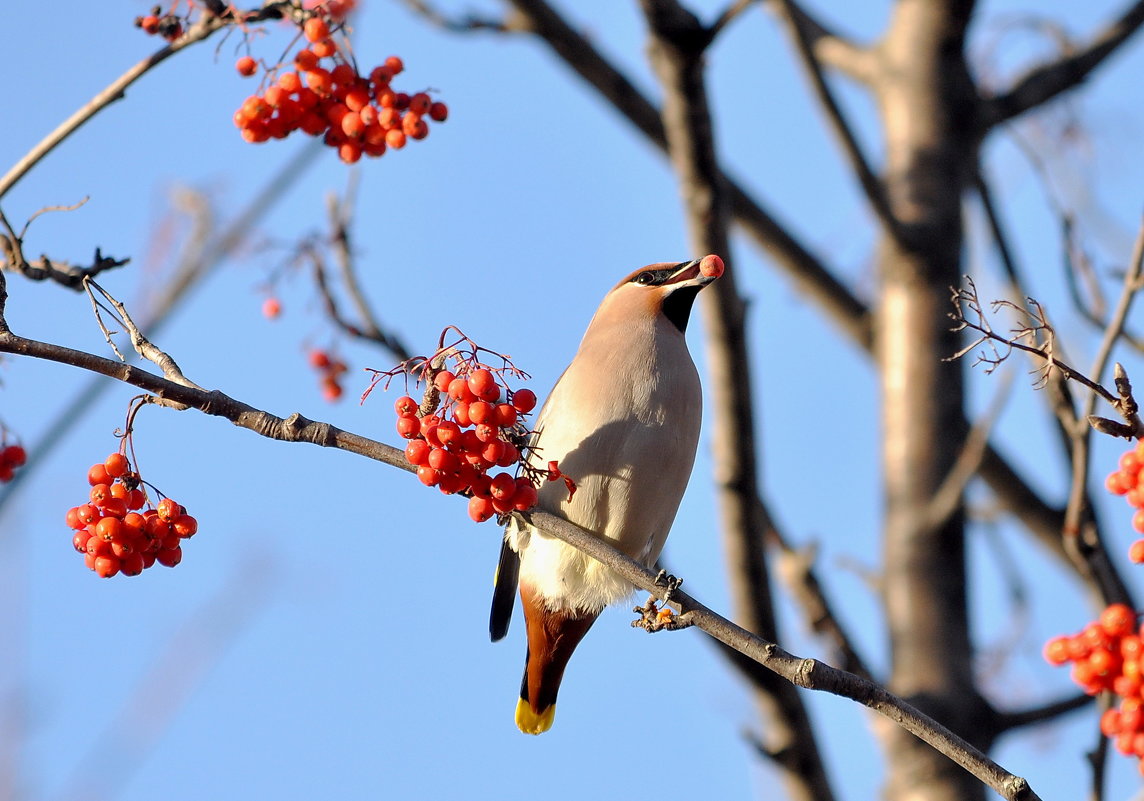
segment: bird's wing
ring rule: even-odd
[[[507,540],[502,540],[500,556],[495,577],[489,624],[490,639],[495,643],[506,636],[510,624],[518,582],[520,563],[520,557],[510,546]]]

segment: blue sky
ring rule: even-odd
[[[422,488],[410,475],[339,452],[272,442],[198,413],[146,408],[134,438],[146,477],[186,505],[201,523],[180,567],[101,582],[71,549],[63,513],[85,497],[87,467],[112,451],[134,389],[111,385],[85,410],[70,436],[43,461],[0,516],[4,658],[0,663],[0,764],[12,766],[17,799],[439,798],[616,797],[663,791],[683,797],[772,797],[774,777],[741,736],[760,725],[747,695],[699,631],[649,636],[628,628],[626,609],[609,610],[572,659],[554,729],[539,739],[522,736],[511,722],[525,649],[519,617],[505,643],[488,644],[485,624],[499,531],[467,521],[463,502]],[[354,48],[367,64],[400,54],[409,87],[437,89],[452,113],[425,141],[361,165],[356,234],[363,281],[383,323],[424,352],[447,323],[515,358],[542,397],[567,363],[599,298],[635,266],[689,255],[675,182],[661,157],[536,42],[523,37],[445,35],[391,2],[364,0]],[[37,218],[26,240],[28,252],[82,262],[96,245],[133,263],[100,281],[130,306],[161,290],[172,266],[162,243],[175,189],[204,190],[225,222],[307,144],[294,138],[257,147],[242,142],[229,117],[253,85],[232,70],[238,40],[200,44],[162,65],[44,161],[3,200],[3,211],[17,224],[41,207],[91,199],[81,210]],[[817,542],[830,591],[872,665],[887,664],[877,598],[867,574],[878,569],[879,498],[875,376],[868,363],[742,239],[727,259],[749,299],[767,496],[795,542]],[[296,412],[393,443],[391,395],[353,401],[388,356],[331,336],[304,272],[279,284],[285,315],[273,323],[260,317],[262,288],[284,251],[249,247],[193,290],[156,339],[196,382],[280,415]],[[873,230],[774,19],[755,9],[729,29],[708,57],[721,146],[728,169],[772,206],[862,294],[871,291]],[[1052,158],[1057,190],[1081,211],[1099,267],[1125,260],[1140,210],[1143,46],[1132,46],[1089,83],[1086,96],[1019,130]],[[130,24],[147,3],[73,4],[49,23],[32,3],[7,8],[10,63],[18,66],[0,136],[0,160],[7,168],[75,108],[158,45]],[[1014,607],[982,528],[971,539],[976,628],[986,689],[998,704],[1017,707],[1070,692],[1067,676],[1042,664],[1039,646],[1051,634],[1079,629],[1094,613],[1077,585],[1003,521],[993,534],[1024,571],[1029,612]],[[1010,143],[999,136],[986,151],[1020,256],[1083,367],[1096,343],[1067,307],[1053,222],[1035,177]],[[728,609],[706,437],[665,558],[689,590],[716,609]],[[1076,797],[1087,785],[1084,751],[1096,741],[1094,712],[1002,743],[994,756],[1047,797]],[[61,366],[7,358],[0,369],[0,416],[33,449],[89,379]],[[842,798],[873,798],[883,778],[869,714],[846,700],[808,694]],[[83,296],[10,277],[8,321],[16,333],[109,355]],[[996,32],[1031,7],[1082,33],[1118,8],[1113,2],[1024,4],[983,2],[973,50],[1005,75],[1041,49],[1032,35]],[[1062,499],[1067,479],[1055,464],[1052,434],[1021,366],[1014,365],[1015,390],[997,435],[1004,449],[1051,498]],[[264,217],[251,241],[283,244],[323,229],[325,193],[344,191],[350,171],[326,151]],[[654,93],[634,3],[577,3],[576,22],[647,91]],[[334,344],[350,364],[346,402],[325,404],[304,358],[308,347]],[[987,297],[1000,285],[974,204],[967,264]],[[783,599],[784,646],[797,654],[830,657]],[[888,3],[870,3],[840,26],[862,38],[880,30]],[[1134,765],[1112,758],[1110,798],[1127,798],[1140,786]],[[1059,148],[1045,132],[1071,111],[1084,119],[1081,135]],[[872,148],[877,147],[867,99],[844,93]],[[973,408],[985,408],[1002,381],[973,373]],[[1128,547],[1127,507],[1108,498],[1106,515]],[[274,28],[254,51],[272,60],[287,40]],[[1102,441],[1097,457],[1103,477],[1121,447]],[[442,2],[453,11],[500,6]],[[698,324],[689,333],[702,373]],[[709,19],[722,3],[696,3]]]

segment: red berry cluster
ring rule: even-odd
[[[344,391],[340,381],[341,377],[348,369],[347,365],[341,360],[320,349],[313,349],[308,356],[309,365],[319,372],[322,397],[329,402],[337,401],[342,395]]]
[[[471,495],[467,512],[474,521],[483,522],[498,514],[530,509],[537,502],[537,488],[528,474],[514,478],[509,472],[487,473],[494,467],[509,468],[520,461],[526,435],[522,421],[535,407],[537,399],[533,391],[523,388],[511,392],[504,386],[507,399],[502,401],[502,389],[496,373],[486,367],[464,361],[456,372],[442,369],[433,376],[433,386],[427,396],[440,403],[431,412],[422,415],[418,402],[407,396],[399,398],[395,405],[398,433],[409,441],[405,450],[407,461],[416,466],[419,480],[427,486],[436,486],[446,494],[462,493]],[[547,475],[551,481],[562,476],[553,462]]]
[[[1090,695],[1109,690],[1121,699],[1118,706],[1105,712],[1100,721],[1102,734],[1114,739],[1115,746],[1121,753],[1138,757],[1140,769],[1144,773],[1144,629],[1138,628],[1135,612],[1125,604],[1117,603],[1106,608],[1095,622],[1088,624],[1078,635],[1053,637],[1044,647],[1044,658],[1053,665],[1072,663],[1072,678]]]
[[[1124,496],[1128,503],[1136,510],[1132,518],[1132,527],[1139,533],[1144,534],[1144,441],[1138,441],[1134,448],[1126,452],[1120,457],[1118,469],[1110,474],[1105,481],[1106,489],[1113,494]],[[1144,539],[1139,539],[1131,547],[1129,553],[1131,561],[1144,564]]]
[[[254,143],[284,138],[298,129],[311,136],[322,136],[325,144],[338,150],[340,158],[350,164],[364,156],[379,157],[389,149],[401,149],[409,139],[423,139],[429,134],[429,121],[442,122],[449,116],[446,104],[433,101],[425,91],[411,95],[391,89],[390,81],[404,69],[402,60],[394,55],[364,76],[346,56],[348,49],[335,38],[339,19],[326,7],[317,6],[301,28],[309,46],[297,52],[292,62],[295,70],[277,74],[278,66],[267,69],[268,87],[246,99],[233,117],[245,140]],[[260,65],[251,56],[242,56],[236,63],[236,70],[245,77],[256,74]]]
[[[69,509],[66,516],[67,525],[74,530],[73,545],[77,551],[84,554],[85,565],[106,579],[117,574],[135,576],[156,563],[172,568],[182,560],[182,541],[197,533],[197,520],[171,498],[163,498],[154,507],[141,511],[147,503],[147,496],[138,473],[133,471],[125,454],[115,451],[104,462],[92,465],[87,477],[91,486],[89,502]]]
[[[15,469],[23,466],[26,462],[27,455],[24,447],[18,444],[0,444],[0,483],[6,483],[12,480]]]
[[[135,26],[140,28],[149,35],[158,35],[168,41],[173,41],[181,36],[184,30],[181,19],[176,15],[163,12],[160,6],[155,6],[148,15],[137,17],[135,21]]]

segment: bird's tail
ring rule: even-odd
[[[550,729],[554,718],[556,698],[565,668],[575,648],[598,617],[598,612],[572,611],[553,611],[548,609],[543,599],[526,584],[522,583],[520,588],[526,623],[528,644],[525,667],[515,719],[519,729],[524,733],[539,734]]]

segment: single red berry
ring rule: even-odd
[[[455,377],[448,385],[447,390],[449,397],[458,402],[467,404],[473,402],[476,398],[474,394],[469,390],[467,380],[463,378]]]
[[[73,546],[77,552],[86,553],[88,540],[91,538],[91,534],[85,530],[79,530],[74,533],[73,538]]]
[[[452,443],[452,449],[460,448],[461,431],[459,426],[456,422],[450,421],[444,421],[436,427],[436,435],[439,442],[444,446],[449,447]]]
[[[508,467],[518,462],[520,457],[518,448],[510,442],[505,442],[500,458],[496,462],[497,466],[504,467]]]
[[[439,479],[438,471],[427,465],[421,465],[417,471],[418,478],[425,486],[433,486],[437,484]]]
[[[401,396],[395,403],[395,412],[400,416],[415,416],[419,408],[418,404],[413,398],[406,396]]]
[[[411,439],[420,435],[420,421],[414,416],[402,416],[397,418],[397,430],[400,436],[407,439]]]
[[[236,61],[235,66],[240,75],[247,77],[251,76],[257,71],[257,63],[254,58],[247,56],[243,56]]]
[[[403,131],[396,129],[389,129],[386,134],[386,146],[392,149],[400,149],[404,147],[406,143],[406,136]]]
[[[24,447],[18,444],[13,444],[4,448],[0,454],[0,458],[12,467],[17,468],[23,466],[26,462],[27,455]]]
[[[407,444],[405,451],[406,458],[409,463],[415,466],[420,466],[428,463],[428,458],[431,447],[428,442],[422,439],[412,439]]]
[[[508,403],[499,403],[494,408],[495,413],[494,415],[495,423],[503,428],[510,428],[516,424],[518,412],[514,406]]]
[[[700,263],[699,268],[701,275],[712,278],[719,278],[723,273],[725,268],[723,260],[717,255],[712,254],[704,256]]]
[[[1120,470],[1112,472],[1108,475],[1105,481],[1105,486],[1107,491],[1115,495],[1123,495],[1127,493],[1130,488],[1126,477]]]
[[[457,455],[442,448],[433,448],[428,455],[428,465],[437,470],[444,472],[455,472],[459,470],[460,466],[460,461]]]
[[[85,526],[96,523],[100,518],[100,513],[97,507],[91,504],[82,504],[76,508],[76,516],[78,521]]]
[[[1140,509],[1133,515],[1132,522],[1133,528],[1139,533],[1144,534],[1144,509]]]
[[[512,404],[520,414],[527,414],[535,408],[537,402],[537,398],[534,392],[526,388],[523,388],[513,393],[512,398]]]
[[[94,561],[94,569],[97,575],[103,578],[110,578],[119,572],[120,564],[120,560],[115,556],[110,554],[96,557]]]
[[[310,18],[304,23],[303,30],[304,35],[307,40],[312,43],[326,39],[329,35],[329,27],[325,20],[316,16]]]
[[[174,518],[170,524],[172,529],[180,538],[185,539],[192,537],[198,531],[197,519],[190,515],[184,513]]]
[[[454,421],[461,427],[469,427],[472,423],[469,412],[469,404],[465,403],[458,403],[454,405],[452,412]]]
[[[122,520],[114,517],[104,517],[96,525],[96,535],[109,542],[124,541],[124,525]]]
[[[516,490],[516,485],[515,480],[510,474],[501,472],[492,478],[490,486],[490,494],[494,499],[503,500],[511,499]]]
[[[164,498],[156,505],[156,512],[160,519],[167,521],[169,523],[175,519],[179,515],[184,513],[182,506],[170,498]]]
[[[145,562],[144,555],[137,552],[132,552],[121,558],[119,570],[123,575],[130,576],[135,576],[141,574],[145,567]]]
[[[536,489],[528,479],[522,477],[517,479],[517,488],[513,496],[513,508],[520,511],[526,511],[536,505],[538,498],[538,494]]]
[[[1134,450],[1130,450],[1121,455],[1119,459],[1119,466],[1121,471],[1129,476],[1133,476],[1139,473],[1141,469],[1141,459]]]
[[[482,397],[490,392],[492,388],[497,387],[496,380],[492,372],[485,368],[479,368],[471,373],[468,378],[469,387],[475,396]]]
[[[1144,563],[1144,539],[1138,539],[1130,545],[1129,554],[1129,559],[1134,563],[1139,564]]]
[[[93,487],[100,484],[110,484],[113,478],[108,475],[105,465],[101,463],[92,466],[88,472],[88,482]]]
[[[158,563],[167,567],[174,567],[181,562],[183,553],[181,547],[176,547],[172,548],[164,548],[155,553],[155,558]]]
[[[428,116],[433,120],[437,122],[442,122],[446,120],[448,115],[448,108],[444,102],[433,102],[430,106],[428,112]]]
[[[447,393],[451,384],[456,378],[455,374],[448,370],[442,370],[435,375],[433,380],[435,386],[439,391]]]
[[[392,75],[400,74],[404,68],[403,62],[398,56],[390,56],[385,60],[384,65],[385,69]]]
[[[492,503],[489,498],[475,496],[469,499],[468,508],[468,513],[471,519],[478,523],[486,521],[495,515]]]
[[[493,405],[483,400],[478,400],[469,404],[468,409],[468,415],[472,424],[476,424],[489,423],[493,422],[495,413]]]
[[[1132,633],[1136,627],[1136,614],[1130,607],[1122,603],[1115,603],[1108,606],[1101,614],[1099,618],[1100,625],[1107,634],[1112,637],[1121,637]]]

